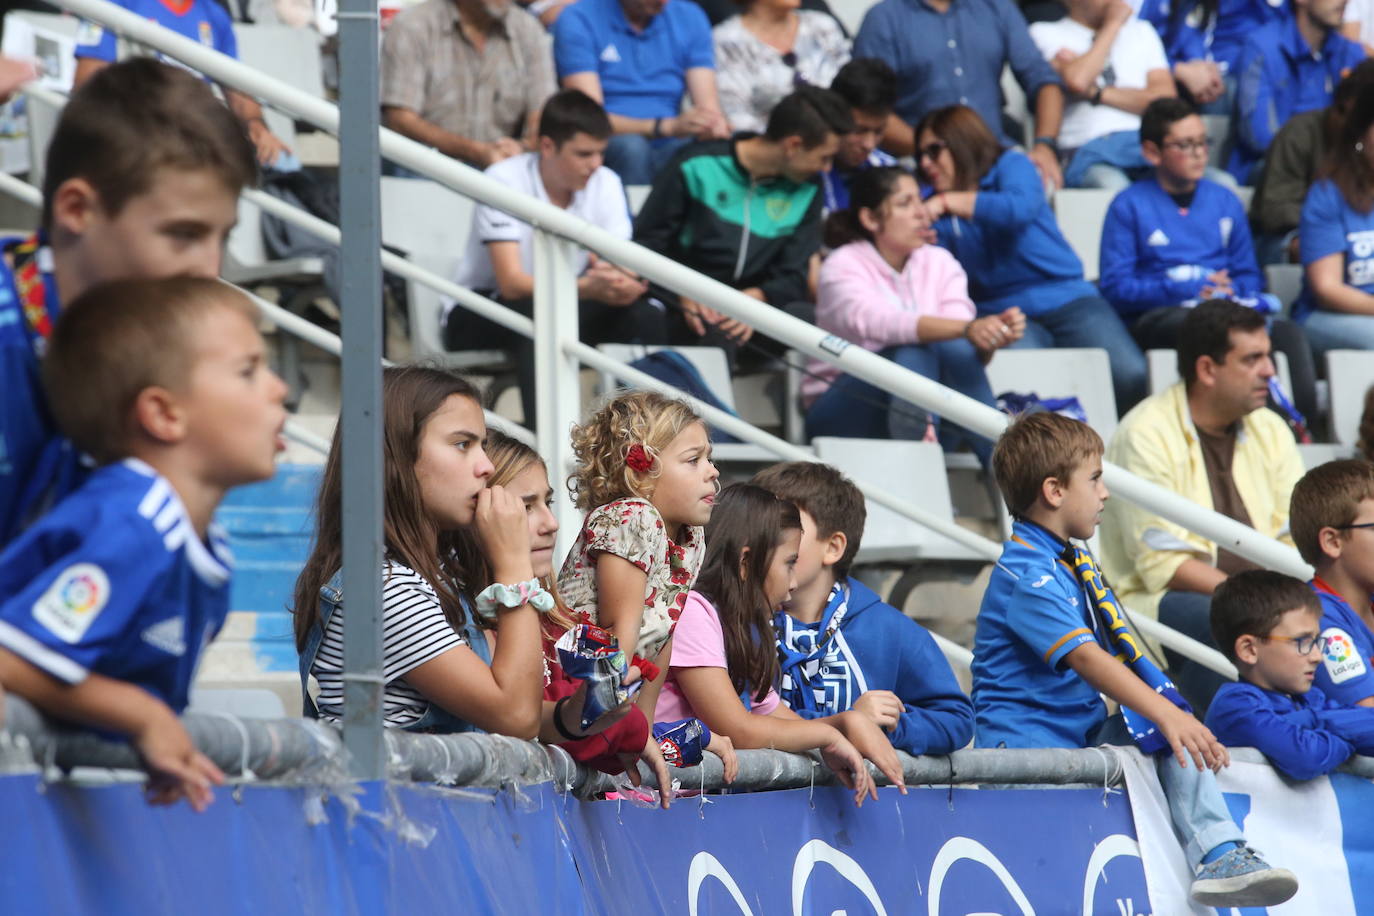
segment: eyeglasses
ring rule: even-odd
[[[1179,152],[1187,154],[1206,153],[1211,145],[1209,138],[1200,140],[1176,141],[1166,141],[1161,145],[1167,150]]]
[[[1367,522],[1369,523],[1350,524],[1338,526],[1331,526],[1339,530],[1372,529],[1374,529],[1374,522]]]
[[[917,150],[917,157],[918,161],[929,159],[936,160],[942,152],[948,149],[948,144],[941,142],[933,142]]]
[[[1306,656],[1316,649],[1319,653],[1324,651],[1328,643],[1328,639],[1325,635],[1293,637],[1278,635],[1272,635],[1260,638],[1266,641],[1279,641],[1292,643],[1300,655]]]

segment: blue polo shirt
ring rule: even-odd
[[[1322,635],[1328,638],[1322,662],[1316,670],[1314,684],[1336,702],[1352,706],[1374,695],[1374,635],[1358,614],[1347,602],[1318,579],[1314,579],[1310,584],[1322,603]]]
[[[215,0],[190,0],[184,4],[176,4],[159,0],[115,0],[124,8],[142,18],[153,21],[174,32],[233,58],[237,58],[237,44],[229,13]],[[117,59],[117,34],[95,23],[83,21],[77,35],[75,54],[76,58],[90,58],[112,62]],[[159,55],[159,59],[181,66],[178,62]]]
[[[1236,70],[1237,82],[1235,140],[1227,168],[1242,183],[1249,183],[1256,164],[1261,160],[1279,129],[1294,115],[1328,106],[1343,75],[1366,57],[1362,46],[1332,30],[1319,51],[1313,52],[1300,33],[1295,18],[1291,16],[1269,24],[1250,35],[1241,51]]]
[[[1106,708],[1098,692],[1065,663],[1065,656],[1083,644],[1097,642],[1094,621],[1077,575],[1059,557],[1065,545],[1039,525],[1018,520],[988,583],[977,620],[972,671],[972,696],[975,708],[975,746],[980,747],[1086,747],[1092,732],[1106,719]]]
[[[1060,84],[1059,78],[1031,40],[1024,16],[1010,0],[953,0],[947,11],[939,12],[922,0],[884,0],[868,10],[853,44],[853,57],[879,57],[896,71],[899,96],[894,110],[903,120],[914,126],[927,112],[950,105],[963,104],[975,110],[1004,144],[1010,144],[1001,127],[1002,96],[999,79],[1004,65],[1009,65],[1033,108],[1036,92],[1046,84]]]
[[[1303,204],[1299,229],[1300,257],[1304,266],[1336,253],[1344,254],[1343,278],[1346,283],[1367,293],[1374,294],[1374,212],[1361,213],[1350,206],[1334,183],[1327,178],[1313,184]],[[1318,305],[1304,275],[1303,289],[1293,308],[1294,320],[1304,321]]]
[[[709,21],[700,6],[690,0],[669,0],[643,31],[636,31],[627,20],[619,0],[579,0],[560,13],[553,30],[555,63],[560,81],[573,73],[592,72],[598,74],[607,111],[621,116],[647,119],[677,116],[685,90],[685,72],[695,68],[714,68],[713,42]]]

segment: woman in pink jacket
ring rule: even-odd
[[[976,319],[964,270],[948,251],[930,244],[930,221],[913,176],[898,167],[876,167],[860,173],[852,183],[849,209],[832,214],[826,226],[826,244],[834,249],[821,267],[816,322],[820,327],[985,404],[996,406],[983,366],[995,351],[1021,338],[1026,320],[1018,307]],[[811,359],[802,389],[808,436],[921,439],[936,418],[870,384],[840,372],[830,364]],[[966,439],[986,467],[992,442],[949,427],[939,437],[947,451]]]

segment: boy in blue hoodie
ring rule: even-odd
[[[1225,745],[1254,747],[1262,751],[1274,766],[1293,779],[1307,780],[1333,771],[1354,753],[1374,754],[1374,709],[1348,706],[1332,699],[1312,684],[1328,639],[1321,633],[1322,613],[1316,594],[1301,581],[1276,572],[1255,569],[1237,574],[1219,586],[1212,599],[1210,624],[1217,644],[1236,666],[1241,680],[1221,686],[1209,707],[1206,722]]]
[[[1153,756],[1173,823],[1195,877],[1189,892],[1196,902],[1217,907],[1279,904],[1297,893],[1297,878],[1289,871],[1269,866],[1245,844],[1243,834],[1230,815],[1212,771],[1230,763],[1227,751],[1193,714],[1172,683],[1146,658],[1125,622],[1117,600],[1087,549],[1071,542],[1091,538],[1109,495],[1102,481],[1103,443],[1087,424],[1046,412],[1024,415],[1011,423],[994,448],[991,466],[1014,522],[1013,533],[992,573],[978,617],[972,674],[977,747],[1084,747],[1099,743],[1135,745]],[[1121,714],[1108,718],[1102,695],[1121,704]]]
[[[848,574],[861,540],[866,514],[864,499],[857,487],[834,467],[814,462],[787,462],[760,471],[751,482],[798,506],[804,530],[795,573],[797,585],[785,610],[777,613],[776,624],[782,673],[781,698],[803,718],[825,717],[856,708],[886,731],[893,746],[912,754],[946,754],[966,746],[972,735],[973,709],[930,633]]]

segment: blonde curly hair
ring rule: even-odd
[[[686,402],[649,391],[628,391],[613,397],[572,430],[572,444],[579,465],[568,480],[568,487],[578,509],[588,511],[625,497],[649,498],[659,471],[658,452],[667,446],[688,426],[703,421]],[[630,447],[637,444],[642,445],[655,464],[643,473],[632,470],[626,460]]]

